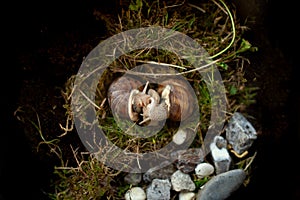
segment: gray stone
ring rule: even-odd
[[[257,139],[257,133],[253,126],[252,125],[241,113],[237,112],[235,112],[229,121],[227,126],[226,129],[226,138],[228,142],[236,153],[241,154],[245,152],[247,150],[252,146],[254,140]]]
[[[175,166],[172,164],[170,164],[164,167],[158,166],[151,168],[146,172],[143,175],[143,180],[146,182],[150,182],[154,179],[169,179],[171,176],[176,170]]]
[[[186,150],[179,150],[175,152],[172,153],[171,156],[175,161],[175,163],[178,170],[179,168],[182,172],[187,173],[193,172],[196,166],[196,165],[204,161],[204,155],[202,149],[198,148],[190,148]]]
[[[136,173],[132,172],[134,173],[129,173],[124,177],[124,181],[129,184],[134,185],[136,185],[140,183],[142,179],[142,174],[140,173]],[[136,169],[135,171],[137,171]]]
[[[169,180],[167,179],[153,179],[151,183],[148,187],[146,191],[147,196],[147,200],[169,200],[170,198],[171,184]]]
[[[172,173],[171,179],[172,189],[178,192],[183,191],[193,191],[197,188],[196,187],[189,174],[186,174],[182,172],[179,170],[177,170],[173,175]]]
[[[225,172],[215,176],[208,181],[198,193],[197,196],[197,200],[223,200],[227,198],[242,185],[246,177],[246,173],[241,169],[235,169],[227,172]]]

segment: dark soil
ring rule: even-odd
[[[3,67],[2,88],[2,105],[5,110],[1,112],[0,169],[0,199],[27,199],[38,200],[47,199],[45,193],[49,188],[53,168],[53,164],[58,164],[58,160],[52,159],[45,145],[37,152],[36,146],[40,141],[33,128],[31,136],[13,114],[20,105],[33,105],[43,119],[48,119],[41,122],[43,126],[55,133],[62,133],[61,130],[55,130],[63,117],[63,107],[53,107],[63,102],[59,91],[68,77],[76,72],[76,68],[80,65],[84,56],[98,44],[101,36],[105,35],[105,30],[103,22],[95,20],[93,13],[93,7],[102,7],[105,12],[115,12],[115,4],[96,5],[93,1],[75,1],[62,3],[61,1],[52,0],[30,5],[22,1],[7,7],[3,32],[8,36],[3,38],[9,44],[4,48],[5,54]],[[255,163],[256,167],[254,174],[248,187],[239,189],[230,199],[246,199],[261,198],[276,199],[280,197],[287,199],[300,199],[300,179],[296,162],[299,157],[300,134],[300,92],[297,88],[297,73],[299,37],[295,27],[298,25],[297,18],[297,6],[293,3],[271,1],[235,1],[240,20],[248,20],[251,29],[247,34],[247,38],[253,45],[258,47],[259,51],[250,55],[250,63],[246,70],[248,84],[260,87],[257,103],[249,108],[247,112],[256,117],[254,124],[260,134],[256,146],[258,153]],[[70,135],[64,139],[78,143],[77,135]],[[25,114],[36,115],[32,110]],[[48,135],[47,140],[58,136]],[[255,23],[250,22],[255,18]],[[58,57],[64,54],[64,58]]]

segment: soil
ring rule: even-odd
[[[54,107],[64,102],[60,95],[60,89],[66,80],[81,63],[84,56],[97,45],[101,35],[106,34],[103,22],[95,20],[92,14],[93,8],[101,6],[90,1],[84,2],[78,0],[63,4],[59,1],[49,1],[41,2],[35,5],[29,5],[25,2],[9,6],[3,32],[7,34],[7,46],[4,60],[9,61],[3,68],[8,71],[3,72],[2,85],[2,103],[4,110],[2,118],[0,148],[0,199],[47,199],[45,193],[49,188],[53,168],[53,164],[58,164],[58,160],[52,160],[48,153],[49,149],[42,145],[38,153],[36,147],[40,140],[38,135],[29,136],[13,114],[20,105],[33,105],[38,113],[42,113],[48,120],[42,122],[43,127],[48,127],[53,133],[58,126],[50,126],[59,123],[63,115],[63,107]],[[267,1],[235,1],[240,19],[249,21],[250,30],[245,37],[254,45],[258,47],[259,51],[250,55],[250,64],[246,66],[247,84],[260,87],[257,103],[248,108],[248,113],[255,117],[254,124],[260,134],[256,144],[258,151],[254,174],[248,187],[239,189],[230,199],[244,199],[263,198],[274,199],[280,197],[287,199],[300,199],[300,177],[297,171],[298,145],[300,145],[300,92],[297,88],[297,48],[299,44],[298,35],[293,29],[297,23],[297,8],[293,3],[287,4],[273,0]],[[115,12],[114,1],[111,5],[107,4],[103,10],[107,12]],[[77,135],[69,135],[66,140],[78,143]],[[56,60],[49,60],[49,54],[53,59],[64,60],[61,64]],[[33,110],[26,113],[36,116]],[[66,55],[59,59],[56,55]],[[49,135],[47,139],[57,137]]]

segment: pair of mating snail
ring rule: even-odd
[[[135,122],[139,122],[140,125],[145,123],[162,121],[168,119],[172,121],[183,121],[190,117],[193,112],[195,102],[191,92],[191,88],[186,81],[176,78],[170,78],[163,80],[157,85],[156,89],[149,88],[149,81],[146,82],[145,86],[141,88],[143,86],[142,81],[134,77],[127,76],[123,76],[113,81],[108,90],[108,101],[113,113],[117,114],[117,116],[129,119]]]

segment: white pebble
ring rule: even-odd
[[[146,198],[146,194],[144,190],[140,187],[133,187],[127,191],[125,195],[125,200],[145,200]]]
[[[196,194],[193,192],[180,192],[179,195],[179,200],[194,200],[196,198]]]
[[[211,164],[207,163],[201,163],[197,165],[195,169],[195,174],[196,174],[199,179],[200,177],[200,179],[208,176],[214,173],[214,168]]]
[[[183,130],[179,129],[181,130],[176,131],[178,132],[173,136],[173,142],[178,145],[181,145],[186,140],[187,136],[187,132]]]
[[[218,142],[216,141],[220,141],[225,140],[222,136],[215,136],[214,141],[210,144],[210,148],[212,156],[214,161],[217,162],[227,160],[231,160],[231,158],[228,151],[226,147],[223,147],[219,148],[216,143]]]

